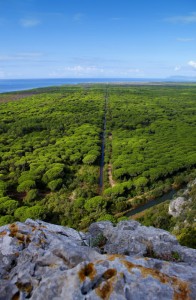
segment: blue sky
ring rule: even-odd
[[[120,0],[0,0],[0,79],[15,78],[61,78],[88,77],[143,78],[163,78],[171,76],[196,76],[196,0],[190,0]]]

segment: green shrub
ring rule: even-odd
[[[91,198],[86,201],[84,205],[84,207],[87,211],[91,213],[94,212],[100,212],[105,208],[107,203],[106,200],[104,200],[101,196],[98,196]]]
[[[18,208],[17,208],[14,213],[14,216],[17,221],[25,222],[23,221],[25,221],[27,217],[26,216],[26,212],[29,207],[27,206],[23,206]]]
[[[96,236],[91,238],[89,242],[90,245],[88,246],[93,247],[103,247],[106,243],[107,240],[101,232],[100,234],[99,234]]]
[[[37,204],[37,205],[31,207],[26,209],[24,215],[24,217],[25,219],[30,218],[35,220],[38,219],[43,219],[41,220],[45,219],[46,215],[46,209],[44,207]]]
[[[14,222],[14,217],[10,215],[8,215],[0,217],[0,226],[3,226]]]
[[[97,157],[97,156],[93,154],[89,154],[85,156],[83,160],[84,165],[85,164],[89,164],[90,165],[94,163],[96,161]]]
[[[0,197],[4,195],[7,188],[7,186],[6,182],[5,182],[1,180],[0,181]]]
[[[1,197],[0,200],[0,206],[3,202],[4,203],[9,200],[13,200],[7,196],[3,196],[5,197]]]
[[[18,206],[18,201],[13,200],[9,200],[5,202],[0,204],[0,212],[8,215],[12,215],[17,208]]]
[[[51,168],[44,174],[42,179],[45,184],[46,182],[46,184],[56,179],[60,178],[64,176],[64,165],[62,164],[53,164],[56,165]]]
[[[51,191],[53,191],[58,190],[61,186],[63,181],[60,177],[59,179],[52,180],[52,181],[48,183],[48,186]]]
[[[196,249],[196,229],[190,226],[189,226],[185,228],[184,227],[181,231],[181,234],[177,236],[178,239],[181,245]]]
[[[128,219],[130,218],[123,216],[119,218],[118,217],[117,222],[118,222],[130,220]]]
[[[113,215],[107,214],[103,214],[105,215],[101,215],[97,220],[98,221],[109,221],[113,223],[117,222],[116,221],[115,217]]]
[[[38,190],[36,189],[32,189],[28,191],[26,196],[25,197],[25,202],[29,203],[30,202],[37,199],[38,195]]]
[[[36,184],[35,185],[35,181],[31,180],[27,180],[23,182],[17,187],[17,191],[20,192],[26,192],[34,188],[35,188]]]
[[[25,173],[24,171],[18,179],[19,186],[21,184],[23,184],[21,183],[28,181],[26,180],[30,181],[28,180],[33,181],[35,181],[35,175],[32,174],[27,171]]]

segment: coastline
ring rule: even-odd
[[[124,86],[133,85],[156,85],[154,86],[161,85],[167,85],[190,84],[195,84],[195,81],[178,81],[166,79],[154,78],[52,78],[47,79],[41,78],[43,79],[0,79],[0,94],[8,93],[13,92],[20,92],[39,88],[43,88],[59,86],[75,85],[92,84],[105,84],[126,85]]]

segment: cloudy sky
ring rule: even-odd
[[[131,78],[163,78],[171,76],[196,76],[196,0],[190,0],[70,0],[0,0],[0,79],[15,78],[61,78],[88,77]]]

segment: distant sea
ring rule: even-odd
[[[0,80],[0,93],[4,93],[9,92],[27,90],[37,88],[53,86],[57,86],[73,84],[97,83],[113,83],[127,82],[125,83],[132,82],[161,82],[164,80],[156,79],[142,79],[138,78],[134,79],[125,78],[68,78],[64,79],[58,78],[54,78],[56,79],[4,79]]]

